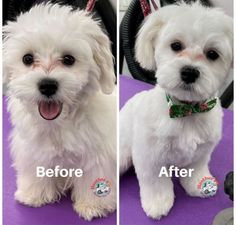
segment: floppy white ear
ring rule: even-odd
[[[137,35],[137,37],[135,45],[135,55],[136,59],[140,64],[143,68],[150,70],[154,70],[156,69],[156,65],[154,57],[155,49],[154,42],[158,34],[162,27],[163,23],[159,14],[151,14],[147,17],[142,25],[142,26]]]
[[[111,94],[113,91],[115,84],[115,77],[113,63],[113,57],[110,48],[110,42],[108,37],[99,29],[96,33],[92,34],[95,41],[95,43],[93,43],[93,51],[94,59],[97,65],[100,69],[99,83],[102,91],[105,94]]]
[[[9,82],[9,70],[7,66],[5,64],[3,60],[3,73],[2,80],[3,84],[7,85]]]
[[[7,62],[8,50],[9,40],[14,29],[14,24],[13,22],[9,22],[8,24],[3,26],[2,30],[3,34],[3,55],[2,53],[3,60],[2,64],[3,68],[2,67],[3,72],[2,79],[3,84],[8,84],[10,79],[9,80],[10,74],[10,70],[9,66]]]

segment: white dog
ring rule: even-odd
[[[56,201],[67,189],[72,189],[72,197],[75,211],[85,219],[90,220],[94,217],[102,217],[115,210],[116,206],[116,96],[106,94],[112,94],[115,78],[109,40],[99,26],[98,22],[94,21],[88,13],[80,10],[72,11],[71,7],[47,4],[34,6],[29,12],[20,15],[15,22],[9,22],[4,28],[4,79],[8,86],[8,106],[11,116],[11,121],[14,127],[11,136],[11,152],[17,174],[17,190],[15,194],[15,199],[24,204],[35,207]],[[81,168],[83,172],[83,177],[61,178],[36,178],[36,167],[54,168],[58,165],[62,168]],[[97,178],[105,178],[112,186],[108,196],[102,197],[95,196],[91,186]]]
[[[222,122],[223,113],[219,101],[216,97],[217,93],[227,76],[228,71],[231,65],[233,52],[233,21],[219,9],[213,8],[205,8],[198,3],[190,5],[182,4],[167,6],[148,16],[139,32],[136,43],[136,58],[145,69],[157,70],[156,75],[158,83],[154,89],[141,92],[128,101],[120,113],[120,167],[121,173],[125,172],[133,162],[140,186],[141,203],[144,210],[149,217],[159,219],[168,213],[174,202],[173,184],[170,177],[159,177],[158,175],[162,167],[168,167],[172,165],[182,168],[194,168],[193,177],[181,177],[180,181],[183,187],[189,195],[194,196],[204,197],[197,187],[200,180],[206,176],[211,176],[208,168],[208,164],[213,150],[221,138]]]

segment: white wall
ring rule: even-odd
[[[111,3],[116,13],[117,5],[117,1],[119,0],[109,0]]]

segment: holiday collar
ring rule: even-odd
[[[200,113],[207,112],[214,108],[217,103],[217,98],[210,99],[203,102],[192,102],[180,101],[176,99],[175,99],[168,94],[166,94],[166,98],[169,106],[169,112],[170,118],[179,118],[189,116],[195,113]]]

